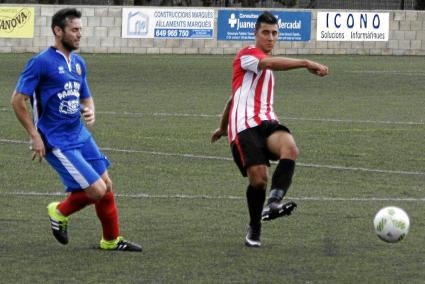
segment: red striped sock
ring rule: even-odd
[[[67,216],[68,216],[82,209],[86,206],[94,203],[95,201],[87,196],[86,192],[82,191],[76,191],[78,192],[73,192],[64,200],[59,204],[57,208],[62,215]]]
[[[115,204],[114,193],[109,191],[104,196],[102,199],[95,203],[96,213],[101,222],[103,230],[103,238],[108,241],[116,239],[120,234],[118,215],[117,208]]]

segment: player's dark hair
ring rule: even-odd
[[[267,11],[266,11],[262,13],[257,19],[255,27],[255,31],[258,31],[262,23],[269,24],[271,25],[278,24],[278,20],[274,15]]]
[[[76,18],[81,18],[81,12],[77,10],[74,8],[65,8],[58,11],[53,15],[52,20],[51,27],[54,34],[54,27],[57,26],[64,30],[65,27],[68,21],[69,21]]]

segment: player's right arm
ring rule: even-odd
[[[45,149],[44,144],[40,135],[36,128],[28,111],[27,106],[27,101],[29,98],[28,96],[18,92],[15,90],[12,95],[11,101],[12,107],[14,111],[16,116],[21,124],[27,132],[30,138],[30,148],[33,153],[33,159],[37,158],[40,162],[45,155]]]
[[[31,58],[25,66],[18,80],[15,90],[12,95],[11,104],[16,116],[29,135],[30,141],[30,149],[33,153],[33,159],[37,158],[40,162],[45,155],[45,147],[42,139],[35,125],[27,108],[27,101],[34,94],[43,74],[43,67],[46,63],[38,56]]]
[[[223,136],[227,136],[227,131],[229,114],[232,100],[232,97],[230,97],[227,102],[223,111],[223,113],[221,118],[219,127],[214,131],[211,138],[211,142],[213,143],[220,139]]]

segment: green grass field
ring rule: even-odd
[[[300,205],[294,215],[264,224],[261,249],[247,249],[243,244],[248,218],[244,195],[247,181],[241,177],[232,161],[227,141],[210,144],[210,133],[217,127],[220,114],[231,91],[231,56],[162,56],[84,55],[89,68],[89,82],[97,107],[97,122],[92,131],[99,145],[113,162],[110,172],[115,188],[123,236],[141,243],[144,249],[143,253],[109,253],[93,249],[101,237],[101,228],[92,207],[73,215],[69,229],[70,243],[65,247],[54,241],[46,213],[46,204],[64,198],[62,187],[56,175],[44,161],[40,164],[31,160],[25,132],[16,119],[9,105],[10,95],[29,54],[0,54],[1,69],[0,82],[0,274],[2,283],[263,283],[267,282],[292,283],[423,283],[425,276],[424,264],[425,244],[424,196],[425,172],[424,57],[323,56],[310,58],[328,65],[332,73],[326,78],[315,77],[304,70],[276,73],[275,108],[283,123],[291,129],[301,151],[293,184],[287,196]],[[404,208],[411,217],[411,229],[406,239],[397,244],[385,244],[375,236],[372,221],[374,215],[382,206],[395,205]]]

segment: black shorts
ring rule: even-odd
[[[290,133],[290,130],[276,121],[262,121],[262,123],[258,126],[244,130],[237,134],[236,138],[231,145],[231,149],[234,161],[238,167],[242,175],[246,178],[247,174],[246,169],[254,165],[265,165],[270,166],[270,160],[277,160],[280,158],[268,151],[267,144],[267,138],[276,131],[282,130]]]

